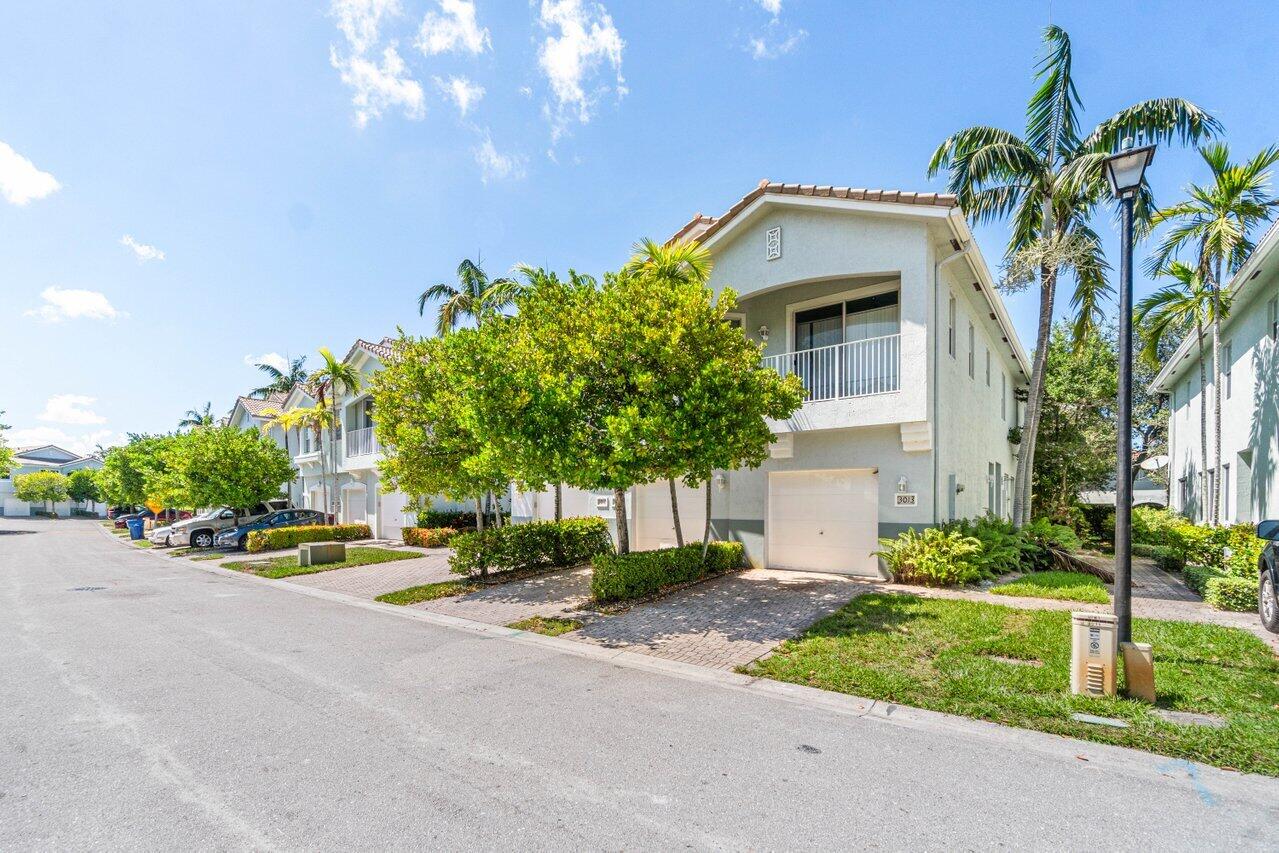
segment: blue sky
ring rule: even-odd
[[[83,449],[130,431],[169,430],[186,409],[210,402],[221,412],[259,379],[245,357],[345,349],[353,339],[431,328],[416,312],[416,295],[478,252],[492,274],[521,261],[597,273],[621,264],[637,237],[666,237],[696,211],[717,215],[762,179],[921,190],[945,188],[924,173],[930,152],[950,131],[979,122],[1021,130],[1041,28],[1051,20],[1066,27],[1074,40],[1076,78],[1090,124],[1139,99],[1171,95],[1190,98],[1216,114],[1240,155],[1279,141],[1278,12],[1268,3],[859,3],[812,0],[553,0],[350,0],[303,2],[44,2],[0,9],[0,404],[14,444],[56,441]],[[1171,202],[1185,181],[1203,177],[1191,152],[1161,149],[1150,174],[1158,199]],[[1033,342],[1034,297],[1007,300],[1028,350]],[[989,226],[976,232],[991,263],[1002,255],[1004,229]]]

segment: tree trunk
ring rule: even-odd
[[[331,444],[329,449],[331,462],[331,475],[333,479],[333,493],[332,498],[335,520],[339,517],[341,508],[341,495],[338,486],[337,443],[336,439],[338,426],[337,415],[336,392],[332,396],[331,410],[333,415],[330,427]]]
[[[627,518],[625,504],[625,489],[614,489],[613,494],[615,522],[617,526],[617,554],[622,555],[630,553],[629,533],[627,523]]]
[[[674,479],[668,479],[669,488],[672,510],[672,515],[676,540],[678,547],[683,547],[684,543],[679,513],[677,498],[677,488]]]
[[[1199,493],[1203,502],[1202,513],[1205,522],[1209,521],[1210,513],[1208,507],[1209,496],[1207,406],[1208,399],[1206,391],[1207,387],[1203,329],[1201,323],[1198,328],[1199,360],[1199,375],[1201,386],[1201,406],[1200,416],[1201,438],[1201,471],[1199,476],[1200,486]]]
[[[483,498],[475,498],[476,516],[476,526],[477,532],[482,532],[484,529],[484,513]]]
[[[1221,284],[1222,260],[1219,256],[1216,262],[1216,267],[1212,286],[1213,300],[1212,335],[1213,361],[1214,432],[1213,451],[1213,486],[1211,500],[1212,513],[1211,522],[1212,526],[1219,526],[1221,522],[1221,510],[1223,486],[1222,478],[1221,441],[1221,408],[1222,404],[1220,348],[1221,302],[1220,294]]]
[[[707,479],[705,486],[705,498],[706,502],[705,511],[705,521],[703,534],[702,551],[702,560],[705,561],[708,551],[711,533],[712,491],[712,487],[713,475]]]
[[[1041,299],[1036,346],[1022,432],[1021,454],[1018,459],[1014,489],[1013,520],[1014,526],[1019,528],[1030,521],[1032,506],[1033,463],[1038,429],[1042,410],[1042,400],[1045,370],[1051,331],[1057,273],[1055,269],[1043,268],[1041,272]]]
[[[554,491],[555,498],[554,501],[554,517],[556,522],[562,521],[563,516],[562,512],[563,500],[561,483],[556,483]]]
[[[314,431],[314,435],[319,451],[319,456],[321,467],[321,477],[322,495],[324,503],[323,510],[326,525],[331,522],[329,518],[332,506],[330,500],[327,466],[322,444],[323,434],[322,430],[318,425]],[[336,517],[332,520],[336,523]]]
[[[494,492],[489,491],[489,499],[493,508],[494,516],[494,525],[495,529],[503,527],[504,523],[502,516],[502,509],[500,501]]]

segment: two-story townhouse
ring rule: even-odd
[[[14,477],[39,471],[50,471],[65,474],[81,469],[96,470],[102,468],[102,460],[95,456],[83,456],[54,445],[15,448],[11,468],[7,477],[0,478],[0,515],[15,517],[29,516],[33,509],[38,510],[46,508],[39,506],[32,507],[28,502],[17,499],[15,495]],[[69,502],[58,502],[53,509],[58,516],[69,516],[73,508],[91,510],[104,518],[106,513],[106,505],[99,503],[83,508]]]
[[[227,423],[241,429],[252,429],[263,432],[288,453],[291,460],[298,451],[297,436],[293,430],[287,432],[277,425],[272,425],[273,413],[283,411],[288,396],[286,392],[274,392],[262,398],[245,396],[238,397],[227,419]],[[302,487],[300,479],[296,477],[288,483],[283,485],[282,490],[286,492],[291,506],[300,506],[302,499]]]
[[[1269,229],[1226,287],[1231,295],[1231,311],[1222,324],[1220,353],[1222,366],[1221,519],[1228,523],[1251,522],[1279,516],[1279,281],[1279,224]],[[1169,396],[1170,507],[1192,519],[1206,521],[1205,490],[1214,488],[1214,429],[1211,343],[1205,345],[1206,388],[1200,386],[1197,336],[1188,335],[1152,382],[1152,390]],[[1201,413],[1206,405],[1209,472],[1204,475],[1201,448]]]
[[[415,522],[411,498],[398,490],[383,491],[377,464],[385,453],[374,433],[374,403],[371,392],[371,379],[390,357],[393,338],[385,338],[375,343],[360,339],[353,343],[342,360],[361,375],[360,387],[352,391],[344,390],[337,398],[336,453],[332,449],[330,433],[327,429],[319,443],[309,430],[292,431],[289,440],[299,474],[297,485],[297,505],[324,510],[326,491],[329,497],[328,510],[340,523],[367,523],[377,538],[400,539],[402,528]],[[314,406],[320,394],[318,389],[299,384],[283,401],[283,410]],[[470,508],[439,498],[431,498],[430,506],[445,510],[464,510]],[[333,405],[326,394],[325,403]]]
[[[1028,362],[988,270],[953,196],[763,182],[719,217],[696,216],[671,239],[700,241],[713,255],[712,287],[718,292],[729,285],[738,293],[738,310],[729,320],[763,346],[765,363],[783,373],[801,376],[808,399],[789,421],[770,424],[776,436],[769,460],[758,469],[716,472],[711,487],[711,525],[715,538],[742,541],[753,566],[876,575],[878,538],[952,519],[991,513],[1009,516],[1017,447],[1009,442],[1009,429],[1019,423],[1018,390],[1027,386]],[[658,483],[634,488],[628,496],[632,543],[641,550],[675,544],[668,484]],[[698,538],[705,522],[705,495],[679,488],[680,523],[688,538]],[[566,490],[564,513],[611,516],[610,497]],[[554,505],[548,494],[516,494],[515,519],[551,517]]]

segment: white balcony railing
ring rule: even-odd
[[[762,362],[784,376],[794,374],[800,377],[807,392],[807,401],[821,401],[886,393],[900,390],[900,333],[807,350],[765,357]]]
[[[373,454],[378,450],[379,446],[375,436],[373,426],[361,429],[349,430],[345,436],[345,453],[348,458]]]

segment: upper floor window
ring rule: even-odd
[[[1269,300],[1267,308],[1267,318],[1269,333],[1272,339],[1279,339],[1279,296]]]
[[[957,308],[955,296],[950,295],[948,305],[948,353],[952,358],[956,357],[956,350],[957,346],[956,337],[956,324]]]
[[[1001,419],[1007,419],[1007,375],[1001,371],[1000,377],[1001,379],[1001,402],[1000,411]]]
[[[968,351],[967,355],[968,361],[968,374],[970,378],[975,378],[975,328],[973,323],[969,320],[968,327]]]
[[[1231,398],[1232,390],[1232,373],[1233,353],[1232,342],[1226,342],[1223,347],[1223,363],[1222,367],[1224,380],[1224,392],[1227,399]]]
[[[988,347],[985,351],[985,383],[988,388],[991,384],[991,352]]]

